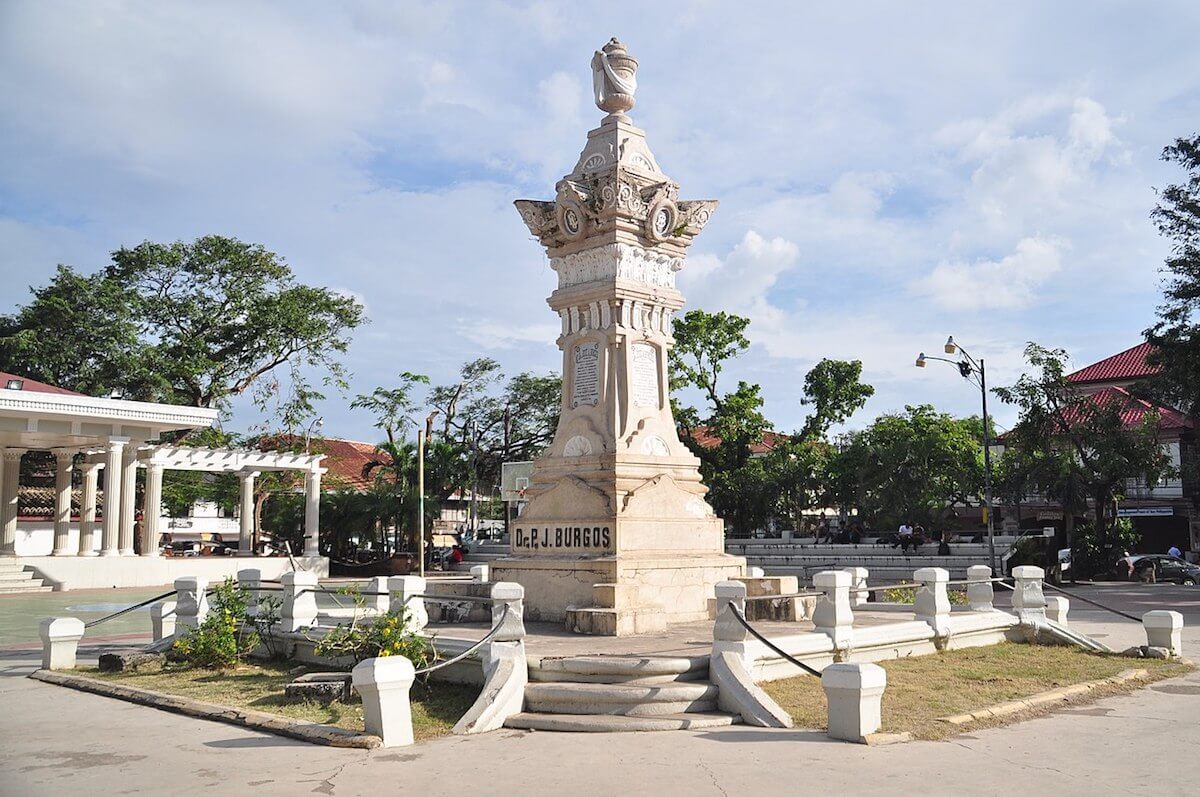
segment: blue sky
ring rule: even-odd
[[[302,280],[358,295],[372,322],[357,333],[348,361],[356,394],[411,370],[448,382],[462,360],[487,354],[511,372],[557,370],[556,320],[544,303],[555,276],[510,204],[516,198],[549,198],[602,115],[590,101],[591,51],[616,34],[641,62],[635,119],[684,198],[718,198],[722,205],[694,248],[679,282],[690,306],[748,314],[753,346],[726,377],[760,382],[775,426],[790,431],[805,417],[798,398],[805,372],[823,356],[860,359],[877,394],[850,424],[923,401],[957,413],[974,412],[979,396],[949,368],[914,369],[917,351],[936,351],[949,333],[987,359],[994,384],[1015,379],[1026,340],[1068,348],[1078,366],[1128,347],[1152,321],[1166,247],[1149,222],[1156,188],[1179,176],[1157,158],[1163,146],[1200,125],[1200,7],[1193,3],[607,3],[604,8],[578,3],[408,2],[282,3],[9,2],[0,11],[0,310],[15,307],[62,262],[91,272],[119,245],[220,233],[262,243],[286,258]],[[370,418],[333,396],[322,409],[328,435],[374,440]],[[240,402],[232,426],[247,429],[255,416]]]

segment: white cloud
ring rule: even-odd
[[[929,298],[943,308],[963,312],[971,312],[981,309],[1018,309],[1028,307],[1036,301],[1038,289],[1061,269],[1064,243],[1058,240],[1033,237],[1018,241],[1014,252],[998,260],[980,259],[973,262],[956,261],[939,263],[929,275],[915,283],[915,291]]]

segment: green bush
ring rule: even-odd
[[[884,602],[890,603],[907,604],[915,604],[915,587],[898,587],[890,589],[884,591]],[[948,594],[949,602],[953,605],[964,605],[969,604],[965,592],[954,590],[948,590]]]
[[[171,658],[186,665],[206,669],[227,669],[235,666],[247,656],[259,642],[258,635],[247,621],[247,592],[239,587],[232,578],[227,578],[223,583],[215,588],[211,597],[209,613],[197,628],[191,630],[175,641],[171,649]]]
[[[356,616],[349,625],[339,625],[323,637],[316,645],[315,651],[318,655],[333,658],[350,657],[357,663],[369,658],[399,655],[408,658],[417,669],[426,666],[434,661],[435,653],[429,641],[410,629],[410,617],[408,609],[403,609],[399,614],[390,614],[368,619]]]

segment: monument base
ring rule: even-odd
[[[490,579],[496,581],[515,581],[525,587],[525,618],[534,621],[563,622],[568,630],[579,633],[612,636],[625,636],[663,630],[668,624],[708,620],[708,601],[714,596],[716,583],[746,575],[746,559],[726,554],[643,553],[590,557],[532,557],[499,559],[490,564]]]

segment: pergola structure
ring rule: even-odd
[[[319,466],[324,455],[316,455],[236,449],[188,448],[159,445],[139,448],[134,455],[135,465],[146,468],[146,485],[144,496],[142,555],[156,555],[160,536],[159,523],[163,473],[167,470],[197,471],[215,473],[237,473],[240,481],[239,534],[238,556],[251,556],[254,552],[254,481],[263,471],[298,471],[304,474],[305,506],[305,533],[304,556],[318,556],[320,486],[323,469]],[[85,481],[84,504],[81,520],[95,513],[95,485],[89,490]],[[107,463],[108,452],[97,452],[84,459],[85,465],[104,467]],[[110,555],[115,548],[121,554],[119,540],[110,539],[107,528],[100,555]],[[80,547],[83,551],[84,532],[81,526]]]

